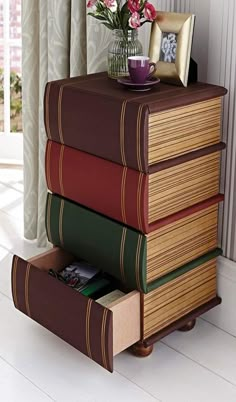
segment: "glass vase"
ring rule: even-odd
[[[133,56],[139,55],[143,55],[143,50],[142,45],[138,38],[138,30],[130,30],[126,32],[120,29],[117,29],[112,32],[113,34],[113,39],[109,45],[108,50],[108,76],[111,78],[116,79],[120,77],[127,76],[129,75],[128,68],[128,57]]]

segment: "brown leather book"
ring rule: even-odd
[[[148,173],[154,164],[169,159],[218,143],[220,139],[221,117],[221,98],[228,92],[222,87],[200,83],[191,84],[186,88],[173,86],[162,83],[148,92],[140,93],[124,90],[116,81],[109,79],[105,73],[91,75],[50,82],[46,85],[45,96],[45,125],[48,138],[52,140],[131,168],[143,172]]]

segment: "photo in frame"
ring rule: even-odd
[[[151,31],[149,53],[150,61],[156,63],[157,70],[155,76],[161,79],[161,81],[172,84],[188,86],[192,43],[195,19],[195,15],[187,13],[180,13],[158,12],[156,19],[153,21]]]

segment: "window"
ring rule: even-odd
[[[21,73],[21,57],[22,53],[21,34],[21,0],[0,0],[0,159],[4,158],[21,159],[19,153],[22,141],[22,138],[19,140],[19,134],[22,137],[22,118]],[[14,149],[19,154],[15,155]]]

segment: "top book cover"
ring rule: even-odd
[[[54,141],[133,169],[146,173],[155,171],[155,164],[220,142],[221,132],[221,109],[222,97],[228,92],[224,87],[201,83],[190,84],[187,88],[174,86],[161,83],[150,91],[146,92],[134,92],[125,90],[115,81],[108,78],[106,73],[98,73],[89,75],[49,82],[45,87],[44,108],[45,125],[48,138]]]

